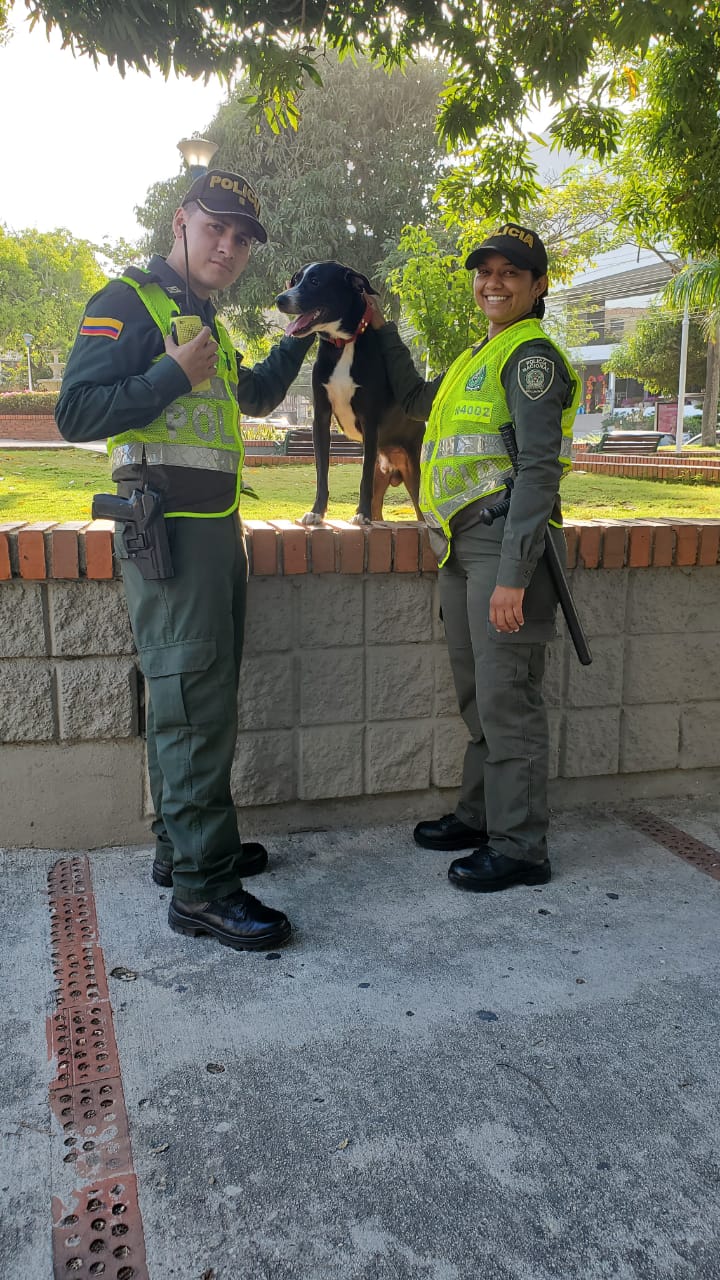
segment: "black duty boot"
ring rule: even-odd
[[[267,950],[284,944],[291,935],[291,924],[283,913],[266,906],[252,895],[241,889],[225,898],[205,903],[185,902],[174,896],[169,906],[168,923],[175,932],[194,937],[206,934],[213,936],[222,944],[238,950]]]
[[[435,821],[420,822],[415,828],[413,834],[415,842],[425,848],[442,851],[451,851],[475,847],[483,840],[485,833],[469,827],[453,814],[448,814]]]
[[[268,855],[266,849],[259,843],[248,842],[242,844],[241,856],[234,868],[242,878],[250,877],[261,873],[266,870],[268,863]],[[172,864],[155,857],[152,868],[152,878],[155,884],[165,887],[172,887],[173,883],[172,872]]]
[[[475,850],[469,857],[453,861],[448,871],[448,878],[459,889],[475,892],[492,892],[502,890],[517,884],[530,885],[546,884],[551,878],[551,866],[549,860],[537,863],[513,859],[501,854],[494,853],[487,845]]]

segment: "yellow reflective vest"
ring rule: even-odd
[[[450,367],[435,398],[426,428],[421,458],[420,506],[429,529],[442,530],[448,545],[441,563],[449,556],[450,521],[460,511],[474,502],[503,490],[510,466],[498,428],[511,418],[501,378],[504,367],[515,350],[524,343],[540,340],[551,345],[566,365],[575,389],[571,405],[562,412],[562,442],[560,460],[564,476],[571,466],[572,429],[581,394],[580,382],[573,372],[568,356],[547,335],[537,319],[531,318],[519,322],[500,332],[479,350],[468,349]],[[539,376],[538,384],[541,389],[544,381]]]
[[[236,353],[229,335],[220,322],[216,321],[219,344],[217,373],[211,378],[209,390],[194,389],[177,398],[155,419],[140,430],[130,430],[108,439],[107,445],[113,476],[123,467],[143,465],[143,453],[148,466],[173,466],[226,472],[237,476],[234,500],[228,508],[212,512],[165,511],[165,517],[214,518],[231,514],[239,504],[244,453],[237,396],[237,372]],[[121,276],[122,281],[134,289],[165,337],[170,334],[173,318],[180,313],[178,305],[155,283],[141,284],[128,276]]]

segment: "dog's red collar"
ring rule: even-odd
[[[365,332],[369,325],[373,312],[372,306],[369,302],[354,334],[350,338],[331,337],[327,335],[321,335],[322,339],[339,348],[352,343]]]

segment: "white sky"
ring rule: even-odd
[[[167,83],[159,72],[148,77],[129,71],[124,80],[116,69],[104,63],[96,70],[91,60],[62,49],[56,34],[49,43],[42,25],[29,31],[24,3],[17,0],[11,14],[12,37],[0,50],[0,116],[2,172],[0,179],[0,223],[15,232],[32,226],[43,232],[64,226],[75,236],[99,242],[104,238],[136,240],[141,231],[133,214],[153,182],[178,174],[182,162],[176,143],[182,138],[205,129],[226,93],[218,79],[207,84],[173,77]]]

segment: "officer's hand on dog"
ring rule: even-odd
[[[506,633],[519,631],[524,622],[522,605],[525,592],[524,588],[513,588],[496,586],[490,599],[489,608],[489,620],[498,632]]]
[[[378,330],[385,326],[386,322],[385,318],[379,303],[377,295],[363,292],[363,296],[366,306],[369,310],[369,324],[371,328]]]
[[[205,326],[195,338],[179,346],[170,335],[165,338],[165,352],[181,366],[192,387],[196,386],[214,375],[217,370],[218,342],[214,339],[210,327]]]

